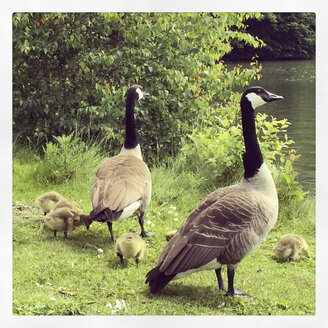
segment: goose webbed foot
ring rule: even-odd
[[[238,297],[248,299],[252,298],[243,291],[237,288],[232,289],[234,290],[229,290],[228,288],[228,290],[224,296],[229,297]]]
[[[148,231],[148,232],[144,230],[144,221],[143,219],[144,213],[141,213],[139,217],[139,224],[141,228],[140,236],[143,238],[148,237],[149,237],[155,234],[154,232]]]
[[[144,231],[146,230],[142,231],[141,230],[140,235],[142,238],[147,237],[148,237],[152,236],[156,233],[152,231]]]

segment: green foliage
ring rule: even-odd
[[[234,69],[228,70],[221,60],[224,55],[230,52],[232,39],[242,41],[252,47],[259,47],[263,43],[246,33],[243,21],[247,18],[258,18],[259,14],[232,13],[54,13],[15,13],[13,17],[13,104],[14,136],[18,135],[24,140],[29,137],[34,143],[52,141],[52,136],[75,133],[85,141],[90,139],[97,140],[105,139],[112,155],[119,150],[123,140],[125,92],[130,84],[141,83],[152,96],[138,105],[136,122],[145,159],[151,163],[165,161],[168,155],[175,155],[180,148],[183,135],[193,130],[194,122],[202,119],[208,106],[216,107],[219,102],[230,101],[235,97],[234,87],[248,85],[252,79],[258,78],[259,69],[256,65],[248,70]]]
[[[238,107],[231,105],[226,105],[224,109],[220,107],[213,110],[209,113],[208,120],[199,129],[195,129],[183,146],[175,164],[179,170],[188,170],[203,177],[203,185],[212,190],[220,186],[228,185],[237,181],[242,177],[243,172],[242,155],[244,151],[244,142],[242,136],[242,127],[237,123]],[[258,113],[256,117],[256,125],[261,149],[264,159],[271,170],[277,186],[280,201],[287,202],[293,200],[299,201],[303,199],[306,192],[303,191],[296,179],[297,173],[294,171],[292,163],[300,156],[295,156],[295,150],[289,148],[294,142],[287,137],[287,128],[290,123],[286,119],[280,120],[262,113]]]
[[[69,181],[93,177],[101,159],[103,157],[99,145],[95,144],[88,145],[79,138],[74,138],[72,134],[67,136],[63,135],[60,137],[54,137],[55,142],[48,142],[43,148],[43,154],[39,154],[35,151],[23,151],[22,148],[16,145],[14,151],[14,157],[27,157],[27,161],[23,163],[16,160],[13,164],[13,171],[14,177],[18,177],[22,178],[25,175],[29,179],[42,185],[46,184],[60,184]]]
[[[76,138],[72,139],[73,134],[67,135],[69,136],[63,135],[60,137],[55,137],[56,143],[48,142],[45,147],[43,147],[44,154],[42,166],[47,169],[42,178],[49,182],[56,183],[60,183],[66,180],[70,180],[76,178],[79,170],[83,169],[85,172],[92,171],[93,165],[92,160],[98,155],[96,147],[88,149],[87,145],[81,140]]]
[[[255,49],[243,42],[234,41],[232,45],[234,49],[230,53],[225,56],[225,59],[239,61],[244,60],[248,60],[256,55],[262,60],[300,59],[313,59],[315,56],[315,13],[264,13],[261,19],[250,18],[245,21],[246,31],[252,35],[257,37],[264,41],[265,46]]]
[[[295,155],[295,149],[290,149],[288,154],[282,164],[273,171],[273,175],[277,188],[280,202],[289,202],[292,200],[298,202],[304,199],[304,198],[309,192],[305,192],[297,180],[298,173],[294,170],[293,162],[298,159],[301,155]],[[280,161],[285,158],[281,156]]]

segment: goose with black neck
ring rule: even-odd
[[[146,281],[149,285],[151,293],[156,293],[165,287],[170,281],[182,278],[197,271],[210,270],[215,270],[218,283],[219,290],[226,291],[226,296],[239,296],[248,297],[245,293],[234,286],[235,271],[244,257],[260,245],[277,220],[278,212],[278,198],[274,182],[269,170],[264,162],[258,142],[255,127],[255,109],[263,104],[284,98],[267,91],[261,87],[251,87],[244,92],[241,98],[242,127],[245,146],[245,152],[243,156],[244,172],[244,178],[237,184],[217,189],[209,195],[198,205],[173,237],[166,245],[160,255],[156,266],[146,274]],[[228,288],[226,289],[221,273],[221,268],[227,264]]]
[[[91,187],[91,192],[92,210],[90,214],[90,219],[95,221],[107,222],[113,243],[116,239],[112,227],[112,222],[132,216],[134,213],[138,213],[138,217],[141,230],[141,236],[144,237],[147,235],[143,225],[143,218],[146,207],[149,205],[151,197],[151,176],[147,165],[143,160],[140,146],[138,141],[135,123],[134,111],[137,101],[148,95],[140,85],[134,85],[129,89],[127,93],[125,115],[125,137],[123,146],[119,154],[113,157],[107,158],[102,162],[98,169],[94,180]]]

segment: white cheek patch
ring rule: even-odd
[[[138,97],[139,100],[143,98],[144,95],[140,88],[137,88],[136,90],[137,94],[138,92],[139,98]]]
[[[254,109],[265,104],[266,103],[262,98],[262,97],[253,92],[248,94],[247,93],[246,97],[250,102],[253,108]]]

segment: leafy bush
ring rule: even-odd
[[[34,143],[52,141],[52,136],[75,133],[87,142],[90,138],[106,139],[107,148],[114,152],[120,148],[123,140],[125,95],[129,85],[139,83],[151,94],[150,98],[139,103],[136,118],[136,122],[144,156],[148,163],[165,162],[167,157],[176,154],[180,148],[183,136],[193,130],[195,122],[200,120],[205,115],[203,106],[215,106],[219,103],[235,97],[234,87],[247,85],[258,76],[259,68],[255,65],[249,70],[228,69],[221,60],[223,56],[231,51],[231,40],[239,40],[252,47],[260,47],[263,43],[244,32],[245,28],[243,22],[245,18],[258,18],[260,14],[232,13],[14,13],[13,18],[13,108],[14,134],[24,140],[29,137]]]
[[[99,147],[96,145],[89,146],[84,142],[78,138],[73,138],[73,134],[67,135],[63,135],[60,137],[54,137],[56,142],[48,142],[45,147],[43,147],[44,154],[42,160],[41,157],[38,165],[37,165],[35,174],[38,176],[38,179],[48,183],[58,184],[78,177],[94,175],[97,166],[101,157]]]
[[[238,108],[234,105],[227,105],[224,110],[220,107],[210,113],[210,122],[204,122],[207,126],[196,129],[188,137],[182,148],[175,165],[181,170],[189,170],[201,176],[204,182],[204,187],[211,189],[211,190],[239,181],[243,174],[243,168],[242,155],[245,151],[241,124],[237,124],[237,118]],[[296,179],[297,173],[294,171],[292,163],[299,157],[295,155],[295,150],[289,148],[294,142],[287,137],[286,130],[290,123],[286,119],[280,120],[262,113],[258,113],[256,117],[256,124],[259,141],[264,160],[270,168],[276,183],[277,188],[280,201],[302,200],[305,194]]]
[[[248,18],[245,22],[247,32],[254,36],[256,36],[265,42],[265,46],[259,49],[255,49],[242,42],[236,41],[232,42],[233,51],[226,55],[224,59],[237,61],[248,60],[254,56],[258,56],[262,60],[275,60],[298,59],[315,59],[315,13],[307,12],[304,13],[264,13],[260,19]]]

